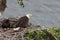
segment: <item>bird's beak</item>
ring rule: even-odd
[[[33,14],[29,14],[30,18],[32,15]]]

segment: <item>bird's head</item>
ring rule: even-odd
[[[31,14],[30,14],[25,15],[29,18],[33,15]]]

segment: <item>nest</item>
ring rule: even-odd
[[[4,19],[0,19],[0,40],[26,40],[26,36],[25,38],[24,36],[27,31],[27,30],[31,30],[31,29],[35,30],[41,27],[38,26],[35,26],[30,23],[29,22],[26,28],[22,28],[17,31],[14,31],[13,28],[8,29],[4,30],[1,26]],[[12,18],[8,19],[10,20],[10,25],[12,25],[19,19]]]

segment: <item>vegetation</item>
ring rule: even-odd
[[[24,8],[24,5],[23,0],[18,0],[18,4],[22,7]]]
[[[58,27],[52,27],[54,28],[50,28],[43,30],[32,31],[32,30],[27,32],[27,40],[57,40],[55,39],[60,40],[60,28]]]

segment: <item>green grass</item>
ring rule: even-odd
[[[47,32],[54,36],[53,37],[56,37],[57,39],[60,40],[60,28],[58,27],[49,28],[45,30],[37,30],[37,31],[33,31],[32,30],[27,32],[27,40],[51,40],[51,39],[49,39],[49,36],[47,36],[47,34],[46,34]],[[49,35],[49,34],[48,34]],[[52,40],[53,40],[53,39]]]

